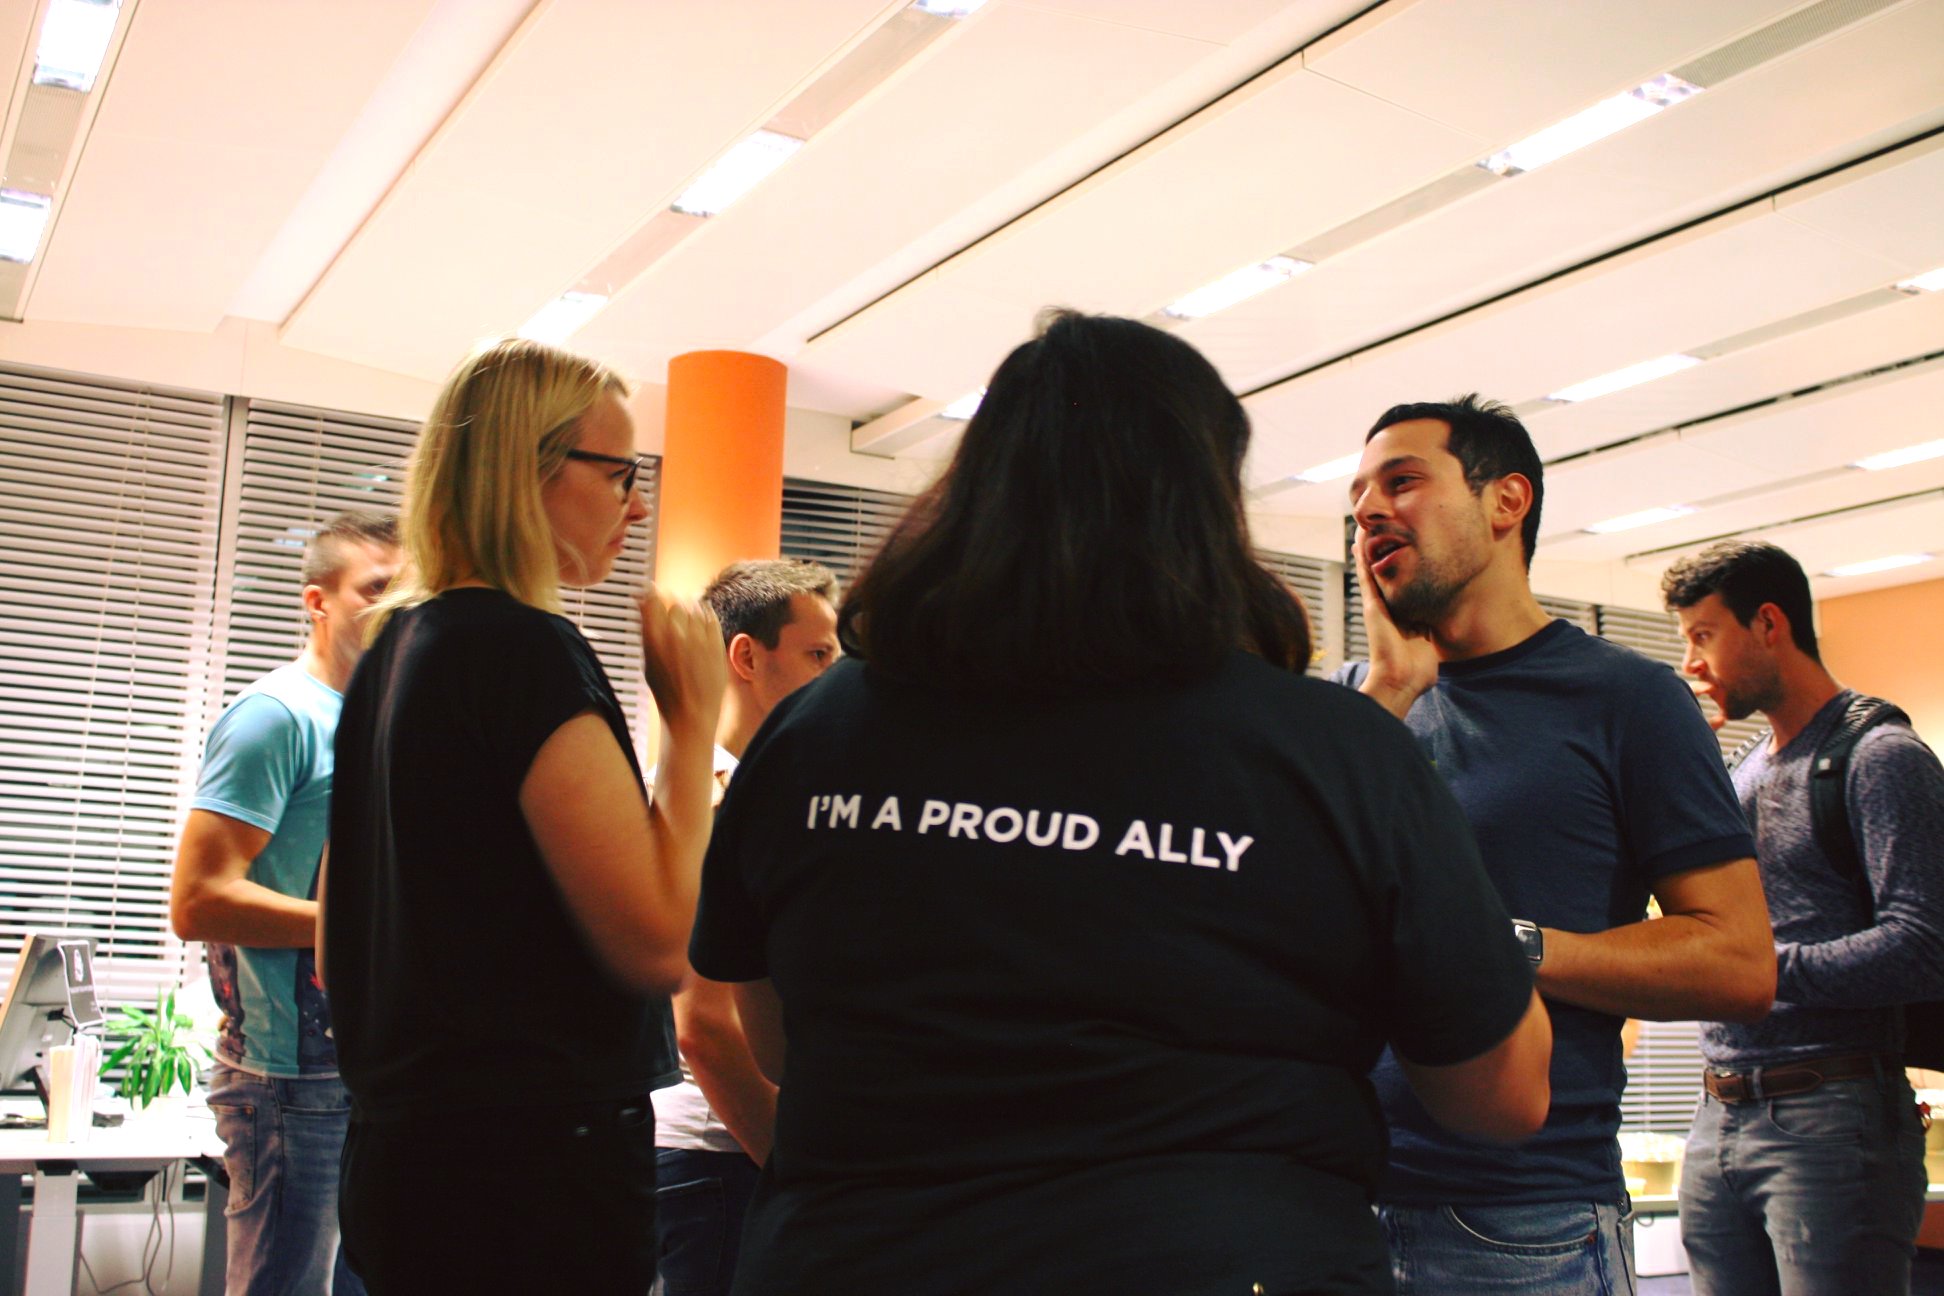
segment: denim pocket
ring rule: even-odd
[[[230,1180],[226,1210],[225,1214],[235,1214],[247,1208],[253,1196],[256,1160],[256,1109],[253,1105],[212,1103],[207,1104],[215,1117],[217,1133],[225,1145],[224,1164]]]
[[[1599,1222],[1597,1210],[1591,1204],[1539,1204],[1527,1206],[1491,1206],[1443,1207],[1442,1212],[1455,1227],[1474,1240],[1498,1251],[1527,1256],[1557,1256],[1587,1249],[1598,1240]]]
[[[1808,1093],[1770,1099],[1768,1103],[1768,1119],[1778,1134],[1791,1141],[1803,1143],[1834,1143],[1854,1141],[1862,1137],[1868,1125],[1866,1096],[1871,1092],[1867,1086],[1857,1083],[1835,1083]]]

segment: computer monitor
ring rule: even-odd
[[[0,1092],[34,1092],[36,1071],[46,1066],[48,1050],[68,1041],[75,1027],[87,1028],[99,1025],[104,1020],[95,997],[93,978],[94,944],[90,938],[53,933],[28,933],[4,1000],[0,1005]]]

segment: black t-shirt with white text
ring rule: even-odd
[[[690,957],[702,976],[731,981],[771,978],[783,1006],[789,1045],[774,1151],[748,1223],[737,1290],[1168,1290],[1282,1290],[1332,1274],[1316,1290],[1388,1290],[1368,1202],[1385,1158],[1385,1132],[1366,1074],[1386,1040],[1428,1065],[1465,1061],[1501,1041],[1526,1011],[1532,980],[1455,803],[1401,725],[1368,700],[1236,652],[1210,677],[1182,687],[1024,707],[951,699],[845,661],[778,707],[749,749],[720,812]]]

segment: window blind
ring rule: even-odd
[[[294,657],[306,633],[300,607],[302,555],[311,537],[337,513],[353,508],[396,514],[400,502],[404,472],[419,427],[416,423],[264,401],[249,401],[243,427],[225,621],[222,702],[227,703],[247,684]],[[598,588],[562,591],[565,609],[598,652],[627,714],[635,717],[643,690],[638,623],[632,595],[652,573],[660,461],[652,458],[636,483],[650,509],[649,517],[633,529],[612,576]]]
[[[831,569],[846,589],[887,537],[914,497],[904,494],[788,478],[783,487],[781,554],[785,557],[818,562]]]
[[[1330,627],[1341,623],[1345,612],[1343,597],[1342,564],[1275,551],[1259,550],[1256,557],[1267,568],[1282,578],[1301,598],[1309,614],[1313,641],[1312,659],[1306,673],[1313,675],[1327,674],[1341,664],[1342,652],[1332,650]]]
[[[224,443],[224,401],[215,395],[0,365],[0,976],[8,975],[28,930],[59,930],[96,939],[98,989],[106,1001],[148,1000],[158,985],[184,980],[184,951],[168,930],[167,900],[176,829],[211,679],[209,661]]]

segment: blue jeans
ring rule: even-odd
[[[746,1210],[760,1173],[754,1162],[742,1153],[676,1148],[657,1148],[656,1218],[659,1244],[659,1290],[667,1296],[727,1296],[733,1280]]]
[[[297,1296],[334,1291],[339,1296],[363,1296],[364,1287],[345,1266],[339,1244],[338,1205],[339,1166],[349,1115],[347,1094],[337,1077],[287,1079],[253,1075],[218,1062],[211,1069],[208,1103],[225,1144],[224,1164],[230,1180],[226,1220],[228,1239],[226,1290],[229,1296]]]
[[[1512,1296],[1517,1293],[1547,1296],[1632,1296],[1635,1292],[1631,1205],[1624,1201],[1618,1204],[1589,1202],[1419,1207],[1381,1206],[1378,1213],[1386,1235],[1399,1296]]]
[[[1680,1188],[1680,1224],[1696,1296],[1837,1296],[1907,1292],[1926,1187],[1924,1137],[1913,1093],[1900,1071],[1882,1076],[1830,1082],[1809,1093],[1729,1105],[1704,1094],[1690,1130]]]

